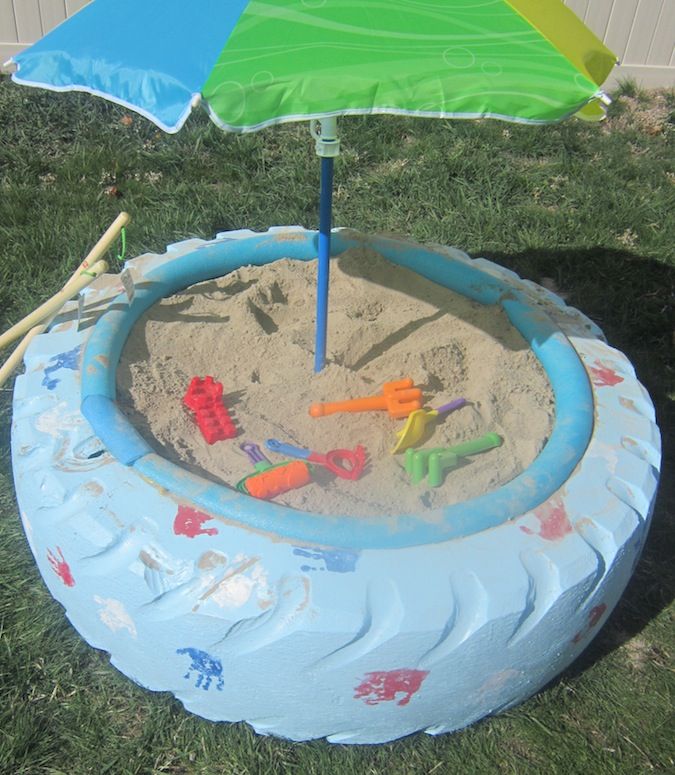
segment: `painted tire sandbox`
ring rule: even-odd
[[[389,515],[380,519],[313,515],[256,499],[198,477],[158,456],[121,413],[115,401],[115,368],[124,343],[136,319],[157,300],[198,281],[215,278],[246,264],[265,264],[283,257],[310,260],[316,256],[317,233],[283,226],[260,236],[247,231],[224,233],[211,242],[191,240],[127,262],[136,284],[132,302],[121,290],[120,277],[100,278],[85,294],[84,317],[77,323],[77,305],[66,308],[50,332],[36,338],[25,356],[26,370],[15,382],[12,447],[16,491],[26,535],[45,582],[77,630],[92,646],[109,651],[113,665],[145,688],[172,692],[192,712],[211,720],[246,721],[258,732],[298,740],[325,737],[339,743],[380,743],[418,731],[436,734],[452,731],[518,703],[542,687],[580,654],[613,609],[631,576],[645,540],[658,482],[660,439],[651,402],[626,356],[607,345],[597,326],[549,292],[483,259],[472,260],[460,251],[335,231],[331,247],[336,255],[355,245],[372,248],[391,260],[485,304],[500,304],[529,343],[547,372],[555,396],[556,414],[553,432],[536,461],[518,477],[492,493],[424,515]]]

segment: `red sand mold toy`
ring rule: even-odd
[[[203,378],[197,377],[193,378],[183,399],[184,405],[193,411],[198,426],[208,444],[212,444],[219,440],[224,440],[237,436],[237,430],[222,400],[223,386],[210,375]]]

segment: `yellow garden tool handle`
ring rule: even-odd
[[[13,341],[26,333],[34,326],[40,323],[47,317],[56,313],[65,302],[88,284],[79,285],[82,271],[89,271],[89,267],[93,267],[100,257],[117,237],[123,227],[130,221],[130,216],[123,211],[114,221],[92,249],[64,286],[61,291],[13,326],[0,336],[0,349],[4,348]],[[59,298],[61,303],[55,304]],[[68,295],[64,296],[67,291]]]
[[[20,362],[30,343],[36,335],[43,333],[48,327],[63,305],[68,298],[78,293],[95,279],[107,270],[108,266],[107,261],[99,260],[89,270],[85,270],[87,273],[71,279],[60,293],[53,297],[52,302],[58,296],[65,297],[54,311],[42,322],[30,329],[0,369],[0,387],[2,386]]]

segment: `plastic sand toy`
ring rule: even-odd
[[[203,378],[197,377],[193,378],[183,399],[185,406],[192,410],[199,428],[208,444],[213,444],[217,441],[233,438],[237,435],[237,430],[222,400],[223,386],[210,375]]]
[[[308,484],[312,481],[309,467],[302,461],[296,460],[270,466],[259,472],[246,477],[237,484],[237,489],[256,498],[268,500],[291,490],[299,488]]]
[[[299,488],[311,482],[311,474],[308,465],[301,461],[287,461],[274,465],[266,458],[257,444],[246,442],[240,446],[254,465],[256,472],[245,477],[237,483],[236,489],[259,499],[268,500],[291,490]]]
[[[268,439],[266,443],[268,449],[278,453],[300,458],[322,466],[337,476],[344,479],[355,480],[360,477],[364,469],[366,461],[366,452],[364,447],[360,445],[353,449],[336,449],[323,454],[314,452],[308,449],[281,442],[275,439]]]
[[[488,433],[481,437],[449,447],[420,450],[407,449],[405,457],[405,468],[410,477],[413,484],[419,484],[428,472],[428,486],[437,487],[442,484],[445,471],[458,465],[460,458],[482,452],[500,446],[503,440],[497,433]]]
[[[424,435],[427,425],[436,422],[439,416],[462,407],[468,403],[466,399],[462,398],[458,398],[436,409],[419,409],[412,412],[409,416],[402,430],[397,432],[398,441],[392,450],[392,454],[403,451],[409,447],[414,446]]]
[[[412,378],[407,378],[396,381],[385,383],[382,390],[382,395],[362,398],[357,398],[334,402],[313,404],[309,409],[311,417],[320,417],[339,412],[361,412],[377,410],[386,410],[391,417],[398,418],[406,417],[413,411],[421,408],[422,404],[421,400],[422,394],[421,389],[415,388]]]

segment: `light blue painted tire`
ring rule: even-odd
[[[639,558],[654,505],[660,461],[660,438],[651,401],[624,355],[607,345],[597,326],[553,294],[481,258],[473,261],[456,249],[429,247],[336,231],[333,252],[364,243],[394,260],[485,302],[501,304],[527,337],[555,383],[556,415],[554,434],[532,468],[492,495],[440,511],[434,521],[406,515],[384,522],[308,516],[209,484],[167,463],[153,453],[119,413],[114,400],[114,370],[131,319],[118,277],[103,277],[86,292],[85,315],[97,325],[75,325],[76,305],[66,309],[50,332],[36,338],[25,356],[26,371],[15,382],[12,449],[16,491],[26,535],[45,582],[78,631],[92,646],[109,651],[113,665],[145,688],[172,692],[192,712],[212,720],[247,721],[257,732],[298,740],[326,737],[333,743],[380,743],[422,730],[434,735],[454,730],[525,700],[565,668],[585,648],[618,601]],[[246,263],[265,263],[283,256],[312,258],[316,233],[283,226],[262,235],[231,231],[208,243],[196,239],[169,247],[165,255],[145,255],[127,263],[141,291],[133,303],[140,309],[169,277],[186,285]]]

